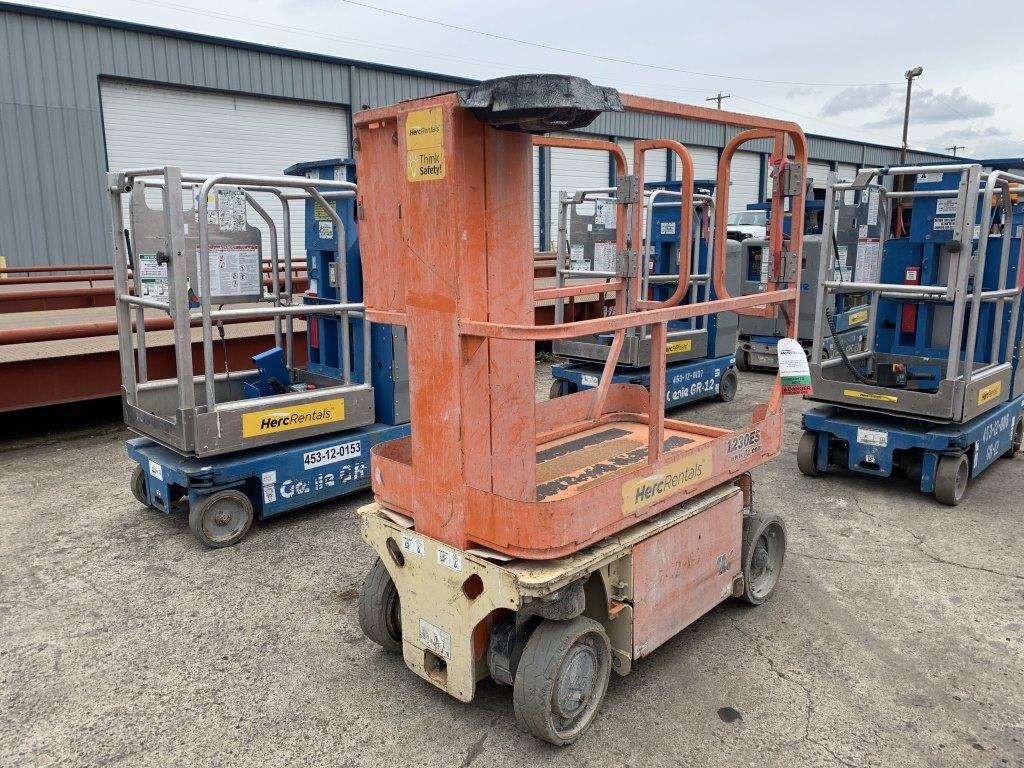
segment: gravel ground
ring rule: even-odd
[[[795,453],[802,402],[790,400],[784,454],[755,473],[758,505],[787,519],[790,549],[780,592],[756,610],[730,601],[709,613],[638,665],[628,678],[614,677],[600,717],[580,743],[560,751],[517,731],[509,689],[485,682],[473,704],[460,704],[412,675],[400,660],[365,641],[358,627],[356,598],[373,558],[359,538],[354,510],[371,498],[366,493],[260,525],[234,549],[206,551],[190,536],[185,519],[141,508],[129,492],[124,430],[114,414],[71,428],[38,425],[0,441],[0,708],[0,766],[438,766],[535,765],[726,766],[1024,766],[1024,536],[1024,505],[1018,491],[1024,478],[1024,459],[1000,462],[975,483],[960,508],[941,507],[905,480],[879,481],[839,473],[812,480],[796,472]],[[734,404],[691,407],[684,415],[739,425],[770,385],[770,377],[747,373]],[[547,393],[549,378],[541,366],[537,392]]]

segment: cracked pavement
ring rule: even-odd
[[[1024,766],[1024,500],[1024,458],[999,462],[973,484],[960,508],[943,507],[905,480],[886,481],[838,473],[814,480],[798,474],[795,457],[802,401],[789,399],[784,454],[755,472],[757,505],[785,517],[789,543],[782,584],[774,599],[757,609],[727,601],[636,665],[629,678],[613,677],[601,716],[578,744],[560,751],[517,731],[509,689],[484,682],[473,704],[464,705],[427,685],[361,636],[355,597],[373,559],[359,538],[354,510],[370,498],[364,494],[255,526],[247,539],[230,550],[206,551],[190,536],[185,519],[142,509],[132,497],[117,408],[89,425],[0,440],[0,713],[0,765],[7,766],[550,766],[900,766]],[[770,376],[743,374],[737,401],[680,410],[682,418],[739,426],[770,386]],[[540,366],[537,391],[546,393],[550,379]]]

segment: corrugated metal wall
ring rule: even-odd
[[[457,88],[470,81],[246,44],[0,3],[0,253],[12,265],[106,262],[109,258],[106,205],[101,173],[107,169],[101,114],[99,79],[116,78],[349,106],[353,111]],[[735,130],[697,121],[636,113],[613,113],[601,115],[585,132],[606,137],[675,138],[689,145],[720,148]],[[812,159],[868,165],[896,163],[899,150],[821,137],[810,137]],[[942,156],[910,152],[911,161],[946,159]],[[766,152],[767,147],[753,143],[744,149]]]

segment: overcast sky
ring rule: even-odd
[[[907,69],[920,65],[925,73],[915,84],[910,133],[910,147],[940,151],[955,144],[965,146],[958,154],[978,158],[1024,156],[1024,57],[1010,42],[1001,54],[994,41],[1011,40],[1024,23],[1024,7],[1014,2],[930,0],[830,3],[729,1],[691,3],[656,0],[632,4],[643,12],[626,13],[629,3],[534,0],[498,4],[473,0],[370,0],[358,3],[339,0],[60,0],[31,4],[260,43],[479,79],[524,72],[573,73],[624,91],[702,105],[719,90],[732,96],[723,105],[733,111],[795,119],[806,131],[893,145],[899,145]]]

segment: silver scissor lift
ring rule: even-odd
[[[290,176],[185,173],[176,166],[108,172],[117,322],[125,422],[129,428],[184,455],[206,456],[293,440],[371,424],[374,420],[373,389],[354,379],[350,357],[352,341],[349,317],[363,317],[364,305],[347,299],[344,223],[328,200],[355,196],[355,183]],[[338,281],[340,302],[305,304],[293,294],[290,201],[314,199],[332,218],[341,262],[332,278]],[[215,371],[214,328],[232,322],[272,320],[276,346],[283,348],[290,381],[282,383],[286,393],[247,398],[243,384],[257,379],[257,370]],[[294,321],[314,314],[339,315],[339,352],[343,367],[339,379],[294,367]],[[155,380],[149,379],[144,314],[147,309],[166,313],[172,320],[176,377]],[[328,421],[311,419],[309,426],[248,434],[243,427],[244,416],[323,406],[338,409],[339,400],[344,402]],[[268,228],[270,291],[264,289],[264,236],[246,217],[251,210]],[[193,376],[192,326],[202,326],[202,373]],[[282,233],[256,195],[275,197],[282,207]],[[362,322],[363,374],[370,372],[370,323]],[[150,208],[145,191],[160,190],[161,208]],[[122,200],[127,195],[130,224],[127,243]],[[190,208],[181,202],[185,194],[196,202]],[[278,236],[283,243],[283,265],[279,256]],[[218,255],[217,266],[211,266],[211,251]],[[225,308],[227,304],[251,305]]]
[[[612,279],[631,276],[632,265],[624,264],[619,258],[606,265],[612,269],[594,269],[595,257],[588,254],[594,247],[595,219],[600,219],[600,207],[605,204],[615,208],[616,187],[585,189],[559,193],[558,237],[556,247],[556,288],[563,288],[572,280]],[[638,266],[641,278],[641,295],[646,297],[650,286],[678,283],[678,270],[667,273],[652,273],[651,262],[654,208],[679,208],[683,193],[674,190],[652,189],[643,192],[645,245]],[[693,236],[690,284],[685,303],[696,303],[699,289],[703,288],[705,297],[709,294],[712,279],[709,252],[707,272],[699,272],[698,257],[702,231],[709,231],[708,242],[713,242],[714,224],[714,200],[711,194],[695,193],[693,197],[697,225]],[[669,330],[666,337],[670,347],[666,360],[667,364],[708,356],[707,317],[694,318],[692,329]],[[606,360],[611,346],[594,336],[553,341],[554,355],[575,360],[596,362]],[[618,363],[624,366],[642,368],[650,365],[651,335],[649,325],[627,329]],[[555,303],[555,324],[564,323],[567,299],[559,296]],[[671,344],[688,338],[692,342],[685,351],[671,351]],[[594,203],[594,214],[580,213],[579,206]],[[606,233],[614,247],[614,228]],[[573,259],[574,247],[578,255],[582,251],[584,259]],[[735,349],[735,337],[728,351]]]
[[[994,324],[989,363],[976,365],[974,360],[981,304],[994,302],[998,318],[1008,302],[1011,308],[1010,333],[1017,329],[1021,292],[1009,279],[1011,236],[1002,236],[998,288],[984,291],[983,280],[989,237],[987,222],[977,222],[979,195],[983,212],[991,211],[994,198],[1000,198],[1007,221],[1012,219],[1011,187],[1018,192],[1024,177],[999,170],[985,174],[977,163],[862,169],[853,182],[839,182],[834,173],[828,176],[822,239],[831,257],[820,259],[816,303],[815,334],[810,363],[814,400],[854,408],[889,411],[937,422],[965,422],[1005,402],[1005,398],[979,398],[979,392],[997,384],[1003,392],[1010,392],[1014,357],[1022,354],[1019,344],[1002,346],[1000,321]],[[916,285],[829,279],[837,259],[834,235],[837,215],[851,193],[878,195],[880,221],[887,222],[890,203],[922,197],[956,198],[952,240],[939,246],[938,257],[944,276],[942,285]],[[938,302],[950,307],[940,330],[933,330],[933,338],[947,334],[949,354],[945,360],[882,353],[875,350],[879,299],[901,298],[919,302]],[[868,332],[863,352],[823,360],[822,339],[829,332],[825,310],[834,294],[867,294]],[[941,366],[944,373],[935,392],[901,388],[898,399],[892,396],[892,388],[866,383],[851,373],[844,360],[861,368],[869,379],[877,366],[893,363]],[[883,182],[889,177],[960,172],[960,182],[956,190],[887,191]],[[881,226],[877,254],[880,263],[884,251],[886,226]],[[960,350],[966,331],[966,353],[961,360]],[[1015,389],[1024,391],[1024,381],[1018,376]]]

